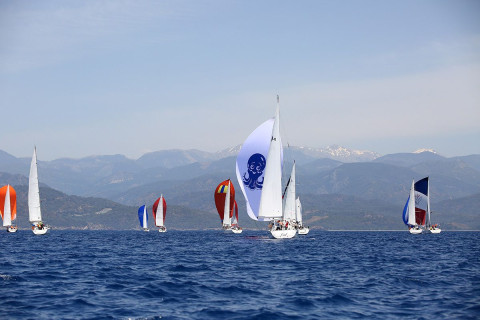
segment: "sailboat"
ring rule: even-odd
[[[421,234],[422,230],[419,225],[421,225],[422,220],[420,208],[417,216],[416,204],[415,183],[413,179],[412,183],[409,196],[406,203],[404,208],[402,217],[404,222],[408,227],[411,234]],[[419,200],[421,197],[419,194]]]
[[[309,232],[309,227],[303,225],[302,208],[301,204],[300,199],[301,198],[297,197],[296,202],[296,212],[297,230],[299,235],[307,235]]]
[[[44,224],[42,220],[41,209],[40,197],[39,190],[38,173],[37,168],[37,157],[36,148],[35,146],[34,151],[32,158],[29,177],[28,201],[29,213],[29,220],[32,224],[32,230],[34,234],[39,235],[45,235],[50,228]]]
[[[140,224],[140,226],[143,230],[147,232],[149,231],[148,226],[148,215],[146,207],[146,205],[142,205],[144,206],[139,207],[138,211],[138,215]]]
[[[295,161],[292,167],[292,169],[289,180],[287,182],[282,198],[284,199],[283,208],[283,213],[282,220],[278,221],[274,221],[271,228],[271,233],[275,238],[279,238],[276,234],[281,234],[285,230],[292,229],[296,229],[296,192],[295,169]]]
[[[242,228],[238,225],[238,206],[236,200],[234,200],[234,207],[233,211],[234,213],[232,219],[232,226],[231,228],[232,232],[238,234],[243,232]]]
[[[247,212],[251,219],[259,221],[269,221],[277,227],[271,227],[270,232],[274,238],[293,238],[296,234],[296,230],[292,224],[285,220],[283,207],[282,194],[282,177],[283,151],[279,127],[279,99],[277,95],[277,106],[275,117],[264,122],[251,133],[244,143],[237,157],[236,166],[236,172],[237,178],[243,193],[246,200]]]
[[[221,182],[216,188],[214,193],[214,197],[216,208],[222,223],[222,228],[225,230],[229,230],[238,229],[238,220],[235,228],[232,224],[232,220],[233,214],[235,207],[235,191],[230,179]],[[238,214],[236,218],[238,219]]]
[[[0,188],[0,210],[3,221],[3,226],[6,227],[7,232],[15,232],[18,230],[17,226],[13,225],[13,222],[16,218],[16,193],[13,187],[9,185]]]
[[[154,216],[155,224],[159,229],[157,230],[160,232],[166,232],[165,221],[167,207],[165,199],[162,194],[161,197],[156,200],[152,208],[153,216]]]
[[[409,232],[413,234],[418,234],[422,233],[422,228],[425,228],[428,232],[435,233],[440,233],[441,229],[436,225],[431,225],[431,219],[429,191],[429,176],[416,182],[413,179],[411,187],[409,198],[408,198],[403,211],[403,221],[409,228]]]

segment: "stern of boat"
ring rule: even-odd
[[[277,239],[286,239],[295,237],[297,230],[295,229],[286,229],[272,230],[274,229],[270,230],[270,231],[273,237]]]

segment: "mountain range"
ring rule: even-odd
[[[79,159],[62,158],[50,161],[38,161],[43,218],[56,228],[123,229],[138,228],[136,209],[143,204],[152,205],[162,192],[167,201],[167,227],[183,229],[220,228],[220,222],[213,200],[213,191],[220,181],[231,178],[237,191],[236,199],[239,205],[240,224],[247,228],[265,228],[265,224],[249,219],[246,213],[245,202],[236,179],[235,161],[240,145],[214,153],[197,150],[167,150],[148,153],[135,160],[121,155],[92,156]],[[401,215],[412,180],[430,176],[431,185],[432,219],[441,224],[444,229],[480,229],[480,155],[446,158],[431,150],[383,155],[374,152],[353,150],[338,146],[331,146],[324,148],[289,147],[284,149],[284,171],[289,172],[294,159],[297,167],[297,194],[301,197],[306,223],[313,227],[327,230],[338,229],[359,230],[404,229]],[[19,217],[18,222],[20,227],[28,227],[26,202],[30,158],[17,158],[0,149],[0,185],[11,184],[16,188]]]

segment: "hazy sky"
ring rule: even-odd
[[[216,151],[240,144],[261,123],[274,115],[277,93],[281,101],[281,129],[284,142],[299,146],[320,147],[336,144],[351,148],[372,150],[380,153],[409,152],[422,147],[434,148],[444,156],[480,154],[480,0],[373,1],[239,1],[216,0],[208,1],[21,1],[0,1],[0,149],[17,156],[30,156],[36,144],[40,160],[120,153],[134,159],[148,152],[174,148]]]

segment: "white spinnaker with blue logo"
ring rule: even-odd
[[[251,219],[261,221],[271,220],[271,217],[260,215],[260,204],[262,196],[264,181],[265,168],[268,161],[268,157],[275,121],[275,117],[264,122],[251,133],[245,141],[237,157],[236,168],[237,179],[246,200],[247,213]],[[283,160],[283,150],[280,137],[279,135],[276,140],[280,148],[280,159]],[[281,186],[279,191],[281,197]]]

